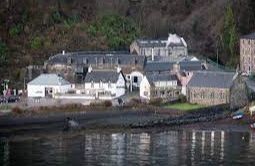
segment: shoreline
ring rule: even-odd
[[[249,131],[249,124],[251,120],[246,118],[246,119],[239,121],[235,121],[231,119],[231,111],[226,109],[226,107],[222,106],[209,108],[187,112],[161,108],[163,107],[147,106],[125,107],[106,107],[108,108],[86,106],[88,107],[75,107],[74,110],[79,110],[79,111],[64,112],[62,107],[58,108],[53,107],[47,108],[49,112],[30,113],[22,115],[6,115],[0,117],[0,136],[11,135],[19,133],[38,132],[62,131],[65,124],[65,120],[68,116],[80,123],[80,130],[110,130],[115,129],[119,130],[140,129],[144,130],[156,128],[163,129],[204,129],[223,129],[227,130],[230,128],[237,129],[243,131]],[[62,111],[54,111],[57,109]]]

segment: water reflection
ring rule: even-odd
[[[105,132],[100,134],[98,133],[83,133],[59,134],[34,138],[26,138],[18,139],[14,138],[6,139],[2,138],[0,141],[0,165],[20,165],[24,166],[29,165],[113,165],[199,165],[219,165],[224,164],[228,165],[239,164],[245,164],[247,165],[255,163],[255,135],[253,132],[249,133],[217,131],[197,131],[185,131],[143,132],[109,133]]]

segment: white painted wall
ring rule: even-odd
[[[28,97],[45,97],[45,86],[35,85],[29,85],[28,83],[27,88]]]
[[[144,99],[150,100],[150,94],[151,96],[150,91],[150,84],[146,76],[144,76],[142,82],[141,80],[140,89],[140,97]]]
[[[135,87],[140,87],[140,84],[143,78],[144,77],[142,73],[138,71],[134,71],[129,74],[130,78],[130,81],[132,81],[132,85]],[[137,77],[138,79],[137,83],[134,83],[134,77]]]
[[[91,82],[86,82],[85,85],[85,91],[86,95],[96,95],[100,92],[110,92],[114,97],[115,98],[119,97],[125,94],[125,80],[122,74],[120,74],[118,79],[116,83],[110,83],[110,87],[109,84],[109,83],[100,82],[102,83],[97,82],[93,82],[94,86],[93,87]]]
[[[52,94],[53,98],[56,94],[63,94],[67,92],[71,89],[71,84],[65,85],[29,85],[28,83],[27,87],[28,97],[45,97],[45,88],[52,88]]]

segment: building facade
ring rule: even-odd
[[[134,41],[130,46],[130,53],[148,57],[149,57],[150,60],[154,61],[156,57],[169,57],[167,59],[163,58],[165,62],[166,61],[173,61],[177,58],[181,56],[187,56],[188,54],[186,41],[181,37],[175,34],[169,34],[168,39],[166,40],[147,40],[139,39]]]
[[[245,73],[250,75],[251,74],[255,72],[255,33],[253,33],[241,37],[240,40],[240,67],[241,71]]]
[[[53,97],[53,99],[56,95],[68,93],[67,92],[72,89],[72,85],[67,81],[58,75],[56,74],[41,74],[33,80],[31,81],[27,84],[27,89],[28,97],[33,97],[31,98],[38,97]]]
[[[126,52],[74,52],[68,53],[62,52],[64,53],[54,55],[48,59],[45,63],[45,70],[50,73],[57,73],[62,75],[69,81],[73,83],[77,86],[82,86],[87,73],[90,66],[95,70],[116,70],[116,68],[120,67],[127,81],[129,90],[132,90],[138,87],[139,89],[140,82],[142,78],[141,75],[143,73],[143,69],[146,62],[146,57],[132,55]]]
[[[191,103],[205,105],[212,105],[229,104],[230,102],[230,98],[231,88],[235,79],[236,75],[236,73],[225,72],[207,71],[197,71],[199,72],[194,72],[192,77],[187,86],[187,100]]]
[[[177,78],[175,75],[165,74],[154,74],[152,75],[146,75],[141,82],[140,89],[140,95],[141,99],[149,100],[157,98],[160,98],[164,100],[170,101],[178,99],[178,98],[181,93],[181,86],[180,86]]]
[[[120,68],[116,70],[92,70],[92,68],[89,68],[88,72],[85,78],[84,85],[84,89],[81,90],[81,93],[85,95],[89,96],[95,99],[112,99],[117,98],[125,94],[126,85],[126,81],[124,76]]]

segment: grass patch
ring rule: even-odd
[[[11,109],[11,106],[7,104],[0,104],[0,110],[7,110]]]
[[[206,106],[196,104],[184,103],[173,103],[175,104],[170,104],[164,105],[165,108],[174,109],[185,111],[188,111],[198,109],[203,108]]]

